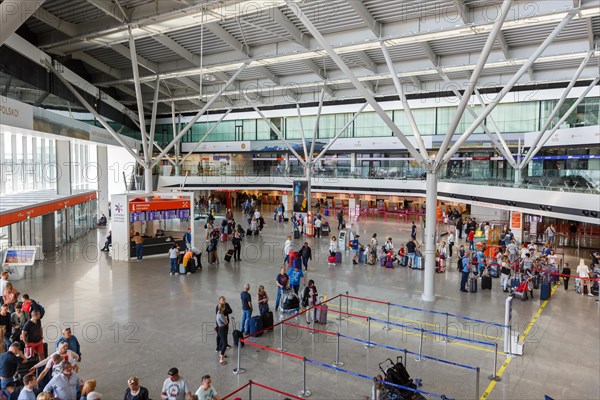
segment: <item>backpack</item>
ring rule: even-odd
[[[40,312],[40,320],[45,314],[45,308],[35,301],[36,300],[30,299],[31,303],[30,312],[36,311]]]

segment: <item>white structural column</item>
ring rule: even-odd
[[[56,161],[57,173],[56,177],[57,183],[57,195],[72,195],[71,176],[72,171],[71,164],[71,148],[69,140],[55,140],[56,148]]]
[[[43,4],[45,0],[16,0],[11,1],[3,1],[0,5],[0,46],[4,44],[7,39]]]
[[[108,216],[109,188],[109,176],[110,172],[108,168],[108,148],[105,146],[96,145],[97,159],[97,168],[98,202],[98,210]]]
[[[437,201],[437,176],[435,172],[428,171],[426,177],[426,208],[425,235],[424,240],[425,248],[424,287],[422,297],[424,301],[435,301],[435,247]]]

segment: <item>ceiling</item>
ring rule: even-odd
[[[124,0],[46,0],[36,12],[26,20],[17,33],[67,67],[73,69],[90,83],[133,111],[137,111],[129,34],[134,40],[145,110],[150,113],[156,77],[160,77],[158,113],[170,116],[172,101],[177,112],[196,112],[230,79],[243,62],[249,65],[212,105],[212,109],[248,107],[244,93],[262,105],[277,105],[292,102],[313,102],[325,84],[328,100],[341,100],[361,97],[345,75],[290,9],[298,6],[362,82],[379,97],[397,94],[381,49],[381,39],[385,40],[396,70],[409,93],[440,91],[444,82],[435,68],[445,70],[450,79],[463,86],[476,64],[501,5],[502,0],[363,0],[328,0],[294,1],[288,6],[284,0],[258,1]],[[581,11],[561,32],[519,83],[523,84],[564,82],[570,79],[589,50],[596,48],[600,30],[600,6],[596,0],[549,0],[536,3],[515,1],[479,80],[481,86],[502,86],[544,40],[575,4]],[[39,91],[3,74],[0,79],[3,94],[43,107],[64,107],[65,101]],[[595,52],[580,78],[584,80],[598,76],[598,56]],[[69,104],[72,108],[81,109],[79,104]]]

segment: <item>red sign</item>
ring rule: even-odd
[[[147,201],[143,199],[134,199],[129,202],[129,208],[130,212],[153,211],[157,211],[177,209],[190,209],[190,200],[168,199],[164,199]]]
[[[65,199],[59,200],[46,204],[32,206],[32,207],[22,210],[11,212],[0,216],[0,226],[4,226],[8,225],[53,212],[63,208],[69,207],[89,201],[97,198],[97,193],[94,192],[89,194],[72,197]]]

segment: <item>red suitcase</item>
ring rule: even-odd
[[[299,252],[291,250],[289,254],[289,264],[292,268],[294,264],[294,260],[295,260],[299,258]]]
[[[335,264],[336,262],[336,256],[328,256],[328,263],[331,264]]]
[[[228,234],[226,233],[221,233],[220,238],[221,242],[226,242],[228,239]]]

